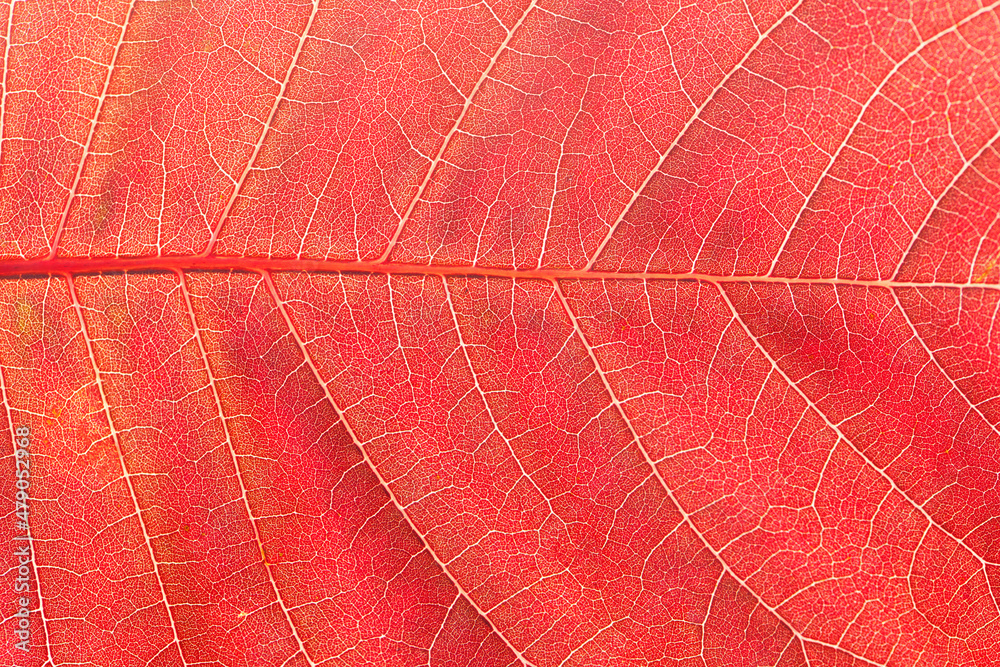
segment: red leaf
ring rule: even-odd
[[[12,0],[0,13],[4,67],[0,128],[0,385],[10,441],[0,479],[7,502],[3,655],[14,665],[673,665],[994,665],[1000,645],[1000,335],[994,332],[1000,301],[1000,3],[661,3],[536,0],[501,3],[300,3]]]

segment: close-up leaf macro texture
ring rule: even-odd
[[[17,667],[515,667],[986,667],[1000,661],[1000,1],[938,0],[6,0],[0,7],[0,419],[6,445],[0,453],[0,663]]]

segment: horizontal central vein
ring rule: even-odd
[[[775,276],[743,275],[724,276],[701,273],[635,272],[613,272],[576,269],[516,269],[464,266],[431,265],[322,260],[184,256],[150,257],[123,258],[62,258],[19,261],[0,261],[0,278],[17,278],[58,274],[93,274],[132,271],[169,272],[184,271],[243,271],[257,273],[263,271],[343,272],[443,276],[484,276],[546,280],[590,279],[595,280],[694,280],[715,283],[746,282],[819,285],[851,285],[886,288],[916,287],[979,288],[1000,289],[1000,285],[983,283],[919,282],[833,278],[788,278]]]

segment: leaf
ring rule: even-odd
[[[999,3],[661,3],[542,0],[377,3],[13,0],[0,13],[4,67],[0,136],[0,388],[11,441],[3,468],[7,557],[4,651],[16,665],[762,665],[994,665],[1000,639],[1000,350],[996,342],[1000,245]]]

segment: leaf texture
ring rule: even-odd
[[[328,1],[10,0],[0,11],[3,63],[0,115],[0,390],[12,446],[3,454],[4,541],[30,536],[30,650],[16,647],[16,593],[4,601],[5,656],[19,667],[70,665],[704,666],[983,666],[1000,664],[1000,332],[1000,3],[954,0],[924,2],[483,0]],[[19,429],[30,428],[30,530],[16,504]],[[10,548],[3,569],[12,589],[22,563]]]

